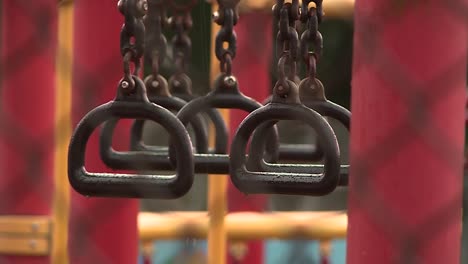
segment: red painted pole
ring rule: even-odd
[[[75,1],[74,65],[73,86],[73,119],[74,125],[91,109],[114,98],[118,82],[122,76],[122,60],[119,47],[119,33],[123,22],[123,18],[117,8],[117,2],[113,0],[103,0],[99,1]],[[72,264],[93,263],[125,264],[136,263],[138,254],[138,243],[137,222],[138,200],[91,198],[86,198],[74,192],[72,198],[72,212],[70,224],[70,259]],[[86,159],[86,167],[91,171],[106,171],[105,167],[100,160],[98,149],[98,133],[95,133],[88,143]],[[118,147],[126,148],[128,144],[128,126],[119,126],[114,137]]]
[[[269,93],[270,81],[269,70],[271,62],[272,46],[272,36],[271,32],[272,24],[272,19],[270,13],[254,13],[250,14],[242,14],[241,18],[236,26],[236,31],[238,35],[238,51],[233,66],[233,70],[238,79],[241,91],[245,94],[261,102],[267,97]],[[258,195],[246,196],[238,191],[231,183],[229,189],[229,211],[264,211],[267,200],[265,196]],[[240,263],[251,264],[263,263],[263,246],[261,242],[250,242],[248,245],[248,250],[246,255]],[[231,135],[234,135],[241,121],[245,118],[247,114],[241,111],[231,111],[230,123]],[[239,263],[230,258],[228,263]],[[260,49],[258,45],[263,45]]]
[[[347,264],[423,263],[428,264],[458,264],[460,260],[462,178],[463,160],[467,41],[466,7],[460,1],[438,1],[415,1],[357,0],[355,9],[355,33],[352,95],[351,166]]]
[[[13,215],[34,215],[48,217],[51,212],[51,206],[53,183],[54,123],[55,53],[57,12],[56,7],[57,1],[51,0],[42,0],[24,3],[18,1],[1,1],[1,72],[0,123],[0,215],[4,216]],[[0,256],[0,263],[17,264],[44,264],[49,263],[49,257]]]

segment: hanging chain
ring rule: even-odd
[[[319,24],[321,23],[323,16],[323,11],[322,0],[307,0],[302,2],[302,10],[300,19],[303,25],[305,25],[305,30],[301,36],[300,47],[302,59],[307,68],[308,76],[302,80],[299,89],[302,98],[308,98],[312,100],[326,100],[324,87],[320,80],[316,78],[317,70],[317,64],[322,55],[323,45],[323,38],[319,30]],[[313,2],[315,6],[309,6]]]
[[[312,79],[316,79],[316,65],[322,54],[323,44],[323,38],[320,32],[318,30],[320,22],[321,23],[323,15],[323,11],[322,0],[304,0],[302,3],[301,22],[306,25],[306,29],[301,36],[301,40],[300,45],[302,58],[307,68],[309,77]],[[308,8],[308,6],[312,1],[317,6]],[[314,51],[309,51],[310,47],[310,43]]]
[[[280,96],[288,96],[290,89],[288,81],[289,80],[293,81],[296,75],[297,68],[296,66],[299,55],[299,39],[297,31],[295,27],[295,23],[299,18],[299,0],[294,0],[290,3],[287,3],[283,0],[277,0],[277,2],[273,8],[273,13],[278,23],[278,31],[276,39],[276,55],[278,58],[278,76],[277,85],[275,85],[275,92]]]
[[[148,6],[146,0],[119,0],[118,5],[119,11],[123,14],[125,19],[120,36],[120,47],[123,58],[124,77],[120,87],[129,92],[133,91],[135,85],[130,68],[130,63],[133,62],[135,67],[133,74],[136,75],[139,73],[141,66],[141,58],[144,52],[145,27],[143,22],[143,18],[148,10]]]
[[[172,16],[169,21],[169,24],[174,31],[175,31],[175,35],[172,40],[173,53],[173,57],[175,64],[176,70],[176,74],[181,74],[185,73],[187,65],[190,59],[191,55],[191,51],[192,45],[191,40],[188,33],[192,27],[193,22],[191,16],[190,11],[186,11],[182,13],[177,13]]]
[[[148,12],[144,19],[145,29],[146,27],[145,46],[145,58],[149,65],[151,65],[151,76],[154,80],[151,86],[157,87],[159,83],[155,83],[154,79],[158,77],[160,68],[167,54],[167,40],[163,33],[163,29],[167,21],[165,6],[165,1],[163,0],[160,1],[156,0],[148,0]]]
[[[177,3],[177,0],[171,0],[169,1],[172,11],[172,16],[169,18],[168,23],[170,27],[175,33],[175,35],[171,41],[172,43],[172,53],[175,66],[175,72],[170,79],[170,85],[174,93],[191,93],[191,81],[187,74],[187,67],[190,63],[192,48],[192,44],[189,33],[193,26],[193,22],[191,12],[199,0],[187,0],[187,3],[183,4]]]
[[[221,27],[216,36],[215,43],[215,54],[217,58],[220,62],[220,68],[221,72],[229,76],[232,75],[232,60],[235,58],[237,46],[237,37],[235,32],[234,27],[237,23],[239,17],[237,7],[239,0],[218,0],[218,4],[219,6],[218,11],[213,14],[214,21]],[[223,47],[224,43],[227,43],[227,47]]]

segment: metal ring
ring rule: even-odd
[[[99,106],[88,113],[79,123],[74,132],[69,146],[68,159],[68,174],[70,183],[75,190],[81,194],[91,196],[171,199],[181,197],[189,191],[194,181],[193,164],[193,154],[190,139],[183,125],[172,113],[165,109],[149,102],[145,95],[140,93],[144,91],[144,83],[138,78],[134,77],[136,84],[138,95],[133,97],[128,101],[121,100],[123,95],[120,91],[115,100]],[[86,171],[85,164],[85,155],[87,142],[95,129],[101,124],[116,117],[120,118],[143,119],[149,119],[162,125],[167,130],[171,132],[176,153],[176,157],[183,165],[176,168],[176,174],[171,176],[163,175],[133,174],[93,173]]]
[[[268,194],[311,195],[324,195],[333,191],[338,185],[340,178],[340,159],[339,148],[333,130],[323,117],[316,112],[300,104],[290,105],[279,103],[271,103],[251,113],[240,125],[237,131],[231,146],[230,158],[230,173],[231,179],[234,184],[241,192],[249,194],[257,194],[261,193]],[[294,172],[285,172],[281,171],[269,172],[249,171],[246,165],[245,151],[248,141],[254,130],[264,123],[279,120],[298,120],[306,123],[315,129],[322,145],[325,157],[324,166],[320,167],[312,165],[296,165],[296,167],[302,167]]]
[[[279,138],[269,135],[265,136],[266,130],[274,124],[265,123],[258,127],[253,133],[249,149],[249,168],[265,171],[276,171],[284,169],[284,172],[293,172],[294,167],[282,167],[275,164],[270,164],[279,160],[302,161],[318,161],[322,159],[323,155],[320,145],[300,144],[279,144]],[[329,117],[334,119],[341,123],[350,132],[351,112],[345,108],[328,100],[324,101],[304,98],[301,98],[303,105],[317,112],[324,117]],[[348,176],[349,165],[341,165],[340,180],[339,186],[343,186],[347,185],[349,174]],[[271,96],[264,101],[264,104],[268,104],[271,100]]]
[[[195,116],[199,113],[205,112],[211,109],[217,108],[230,109],[240,109],[250,113],[263,105],[253,99],[242,94],[238,88],[237,83],[231,87],[226,87],[225,77],[230,77],[222,74],[215,80],[215,89],[205,96],[195,99],[190,102],[180,110],[177,116],[182,123],[186,124]],[[216,149],[214,154],[194,154],[195,166],[195,173],[225,174],[229,172],[229,155],[226,154],[227,149]],[[178,162],[173,155],[170,155],[171,159],[174,163]]]
[[[110,168],[118,170],[173,170],[174,168],[168,157],[168,147],[156,147],[143,144],[142,139],[143,129],[145,121],[140,119],[133,122],[130,132],[130,147],[131,151],[117,151],[112,148],[112,139],[118,119],[113,119],[105,123],[101,130],[99,143],[100,157],[104,164]],[[196,142],[196,151],[200,153],[208,153],[208,138],[207,130],[201,117],[197,115],[191,123],[194,131]],[[179,111],[187,102],[175,97],[157,97],[150,100],[151,102],[168,110]],[[172,132],[168,130],[170,136]]]
[[[200,113],[202,113],[214,108],[233,109],[240,109],[249,112],[251,112],[260,107],[262,105],[252,99],[239,94],[221,94],[211,93],[205,96],[195,99],[187,104],[177,115],[179,119],[183,124],[187,124],[193,117]],[[229,155],[226,154],[227,148],[223,149],[215,149],[215,154],[200,154],[196,153],[194,154],[195,166],[195,173],[225,174],[229,172]],[[171,154],[171,160],[176,164],[178,163],[177,159]]]
[[[215,135],[215,143],[214,150],[223,150],[224,154],[229,142],[228,129],[226,125],[223,117],[220,112],[216,109],[210,109],[206,111],[206,114],[211,121],[214,127]],[[173,76],[169,80],[169,88],[171,92],[174,97],[178,97],[187,102],[194,100],[196,96],[192,94],[192,86],[190,78],[185,74],[178,74]],[[177,80],[180,82],[178,86],[175,86],[175,81]]]

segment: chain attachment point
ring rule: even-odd
[[[303,79],[299,85],[299,91],[300,97],[304,101],[326,101],[327,99],[325,93],[325,89],[323,84],[319,79],[315,78],[308,77]]]
[[[171,92],[182,94],[192,94],[192,83],[190,78],[187,74],[187,66],[189,65],[192,54],[192,44],[189,32],[193,26],[193,22],[191,12],[194,7],[198,2],[198,0],[187,0],[185,5],[177,3],[177,0],[169,0],[172,13],[172,15],[168,20],[168,26],[175,34],[171,40],[172,46],[172,58],[174,62],[175,71],[169,79],[169,88]]]
[[[232,75],[232,58],[230,53],[229,52],[225,52],[222,57],[220,61],[220,70],[221,72],[226,74],[227,75]]]
[[[124,81],[120,85],[121,88],[129,92],[133,91],[135,86],[130,67],[131,61],[134,65],[133,75],[138,75],[141,67],[141,58],[144,52],[145,31],[145,27],[143,22],[143,18],[148,8],[146,0],[120,0],[117,5],[120,12],[124,15],[125,21],[121,30],[120,37],[120,47],[123,60]]]
[[[236,87],[237,85],[237,80],[234,76],[230,75],[229,75],[225,77],[224,77],[223,81],[226,86],[229,87]]]

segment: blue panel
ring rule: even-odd
[[[319,246],[318,242],[312,241],[288,241],[270,240],[265,243],[265,264],[286,264],[319,263],[320,254],[319,251]],[[346,244],[344,240],[333,241],[331,256],[330,256],[331,264],[345,264]]]

